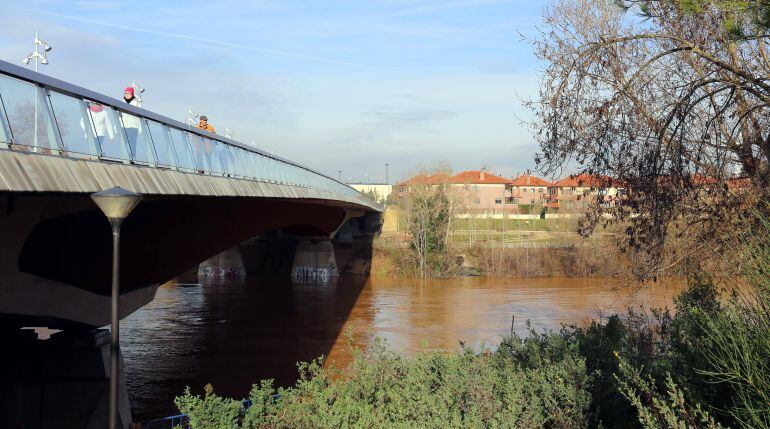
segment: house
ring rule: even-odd
[[[483,171],[475,170],[467,170],[450,177],[448,181],[456,196],[462,201],[464,208],[469,209],[492,210],[501,210],[505,208],[506,202],[510,202],[512,180]]]
[[[579,174],[569,176],[554,183],[548,187],[548,200],[546,206],[550,208],[576,208],[585,207],[589,204],[600,199],[603,204],[615,204],[618,198],[623,192],[623,188],[619,187],[616,181],[609,177],[585,174]]]
[[[445,173],[437,173],[429,175],[425,174],[420,174],[413,176],[402,182],[398,182],[395,186],[398,196],[399,197],[404,197],[411,187],[414,186],[430,185],[430,186],[442,184],[448,184],[450,176]]]
[[[549,196],[548,188],[554,184],[541,178],[528,174],[524,174],[513,180],[511,186],[511,203],[516,204],[532,205],[537,204],[544,204]]]

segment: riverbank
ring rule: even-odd
[[[557,240],[545,241],[490,242],[467,244],[455,244],[442,263],[450,268],[435,277],[483,276],[493,278],[530,278],[547,277],[592,278],[622,277],[630,274],[632,260],[620,251],[616,243],[610,239],[584,239],[575,235],[561,237]],[[407,241],[380,238],[374,241],[371,271],[371,275],[398,278],[409,278],[415,276],[415,261]]]

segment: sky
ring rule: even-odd
[[[206,115],[221,135],[228,128],[235,131],[234,138],[337,177],[341,169],[342,180],[383,182],[388,163],[391,182],[401,179],[421,166],[446,161],[457,171],[482,168],[510,177],[534,167],[533,157],[538,148],[526,122],[532,118],[522,102],[537,95],[540,66],[526,37],[534,35],[547,0],[411,0],[320,1],[258,0],[187,1],[1,0],[0,5],[0,59],[17,64],[31,51],[35,31],[53,47],[42,73],[118,98],[133,79],[146,88],[143,107],[184,122],[188,109]]]

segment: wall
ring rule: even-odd
[[[393,189],[393,185],[387,184],[350,184],[351,187],[362,193],[367,193],[373,191],[377,194],[380,201],[383,201],[389,197]]]
[[[511,195],[506,189],[506,185],[502,184],[452,184],[451,187],[460,201],[460,211],[469,208],[487,210],[501,210],[505,208],[505,204],[506,198]],[[500,201],[499,205],[496,200]]]
[[[549,195],[547,187],[529,186],[514,186],[512,189],[511,194],[516,204],[542,204],[544,199]]]

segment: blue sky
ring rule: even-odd
[[[402,178],[420,164],[447,160],[456,170],[485,168],[509,176],[533,167],[533,155],[537,148],[529,130],[520,121],[529,117],[521,100],[537,95],[539,67],[528,42],[521,41],[520,34],[533,35],[546,0],[500,0],[234,1],[29,1],[3,0],[0,4],[0,59],[16,63],[28,53],[36,28],[54,48],[41,72],[118,98],[134,77],[147,89],[144,108],[184,121],[188,107],[205,114],[221,133],[227,127],[236,131],[235,138],[337,176],[338,169],[354,181],[384,179],[384,163],[390,163],[391,180]]]

